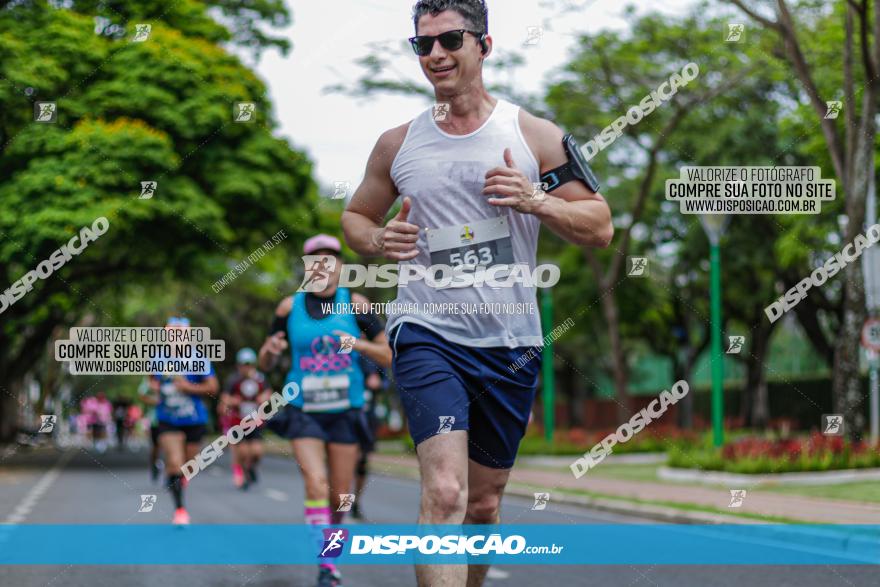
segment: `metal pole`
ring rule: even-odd
[[[555,384],[553,341],[546,337],[542,353],[543,406],[545,438],[548,442],[552,442],[555,424]],[[553,301],[551,288],[542,288],[541,293],[541,314],[544,336],[547,337],[553,328]]]
[[[710,244],[711,273],[710,278],[711,331],[712,363],[712,408],[713,442],[715,447],[723,446],[723,385],[724,373],[723,364],[724,356],[722,348],[721,331],[722,327],[721,320],[721,285],[720,262],[720,248],[718,244]]]
[[[871,413],[870,424],[870,440],[872,445],[876,445],[880,436],[880,423],[877,416],[880,411],[880,373],[878,373],[878,363],[876,353],[870,362],[870,409]]]

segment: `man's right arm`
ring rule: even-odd
[[[383,228],[385,216],[399,195],[391,176],[391,166],[404,141],[409,123],[385,132],[381,135],[368,160],[364,178],[342,216],[342,226],[347,244],[356,252],[365,256],[384,256],[397,260],[408,260],[414,258],[417,253],[415,246],[418,236],[418,228],[406,221],[410,205],[405,202],[400,213]]]

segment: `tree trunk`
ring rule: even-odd
[[[15,432],[18,425],[18,395],[20,387],[20,382],[15,382],[4,380],[4,392],[0,394],[0,442],[9,442],[14,438]]]
[[[755,399],[756,382],[752,380],[755,375],[749,365],[747,372],[746,382],[741,394],[739,409],[739,417],[744,427],[749,428],[752,426],[753,406]]]
[[[620,333],[619,314],[616,300],[613,295],[607,295],[602,297],[603,312],[608,328],[611,349],[612,367],[616,398],[618,424],[628,421],[631,416],[631,412],[628,391],[628,373],[625,354]]]
[[[844,270],[843,311],[840,330],[835,345],[833,378],[833,392],[835,411],[844,415],[846,427],[853,438],[858,438],[865,425],[861,407],[864,395],[859,377],[860,336],[862,327],[867,315],[861,257],[848,264]],[[846,194],[846,211],[848,222],[844,243],[850,243],[863,231],[869,182],[875,172],[873,147],[876,134],[876,126],[873,114],[876,109],[875,93],[868,85],[863,100],[863,115],[854,158],[851,192]]]
[[[771,336],[775,328],[780,322],[771,323],[763,320],[751,330],[748,353],[745,358],[747,369],[746,386],[744,390],[741,412],[745,425],[762,430],[766,428],[770,419],[769,400],[769,390],[766,378],[766,370],[767,356],[769,352]],[[756,307],[755,312],[760,313],[761,309]]]

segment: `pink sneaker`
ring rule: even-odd
[[[244,475],[243,470],[241,466],[236,463],[233,467],[233,478],[235,487],[240,488],[244,485]]]
[[[179,508],[175,510],[172,522],[175,525],[190,525],[190,517],[187,511],[183,508]]]

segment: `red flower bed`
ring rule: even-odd
[[[862,454],[869,450],[869,446],[863,442],[850,443],[842,437],[834,436],[825,436],[815,431],[809,438],[772,439],[758,438],[743,438],[725,445],[722,449],[722,457],[728,460],[736,460],[766,458],[795,460],[804,455],[811,457],[819,457],[829,453],[836,456],[848,453],[856,455]]]

